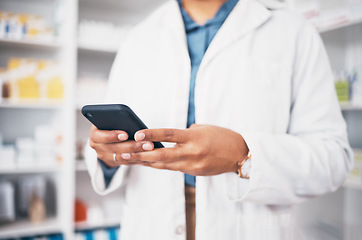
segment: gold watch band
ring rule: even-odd
[[[237,165],[238,165],[237,171],[238,175],[240,178],[249,179],[249,176],[244,176],[242,173],[242,166],[246,160],[250,159],[252,156],[250,151],[249,151],[246,157],[239,161],[238,161]]]

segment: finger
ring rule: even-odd
[[[137,132],[136,132],[135,136],[135,140],[138,141],[145,141],[164,142],[183,143],[187,141],[189,138],[187,130],[175,129],[144,129]]]
[[[143,162],[141,161],[127,161],[123,159],[119,159],[118,161],[117,159],[117,164],[120,165],[143,165]]]
[[[185,159],[186,155],[184,152],[185,152],[182,148],[178,147],[173,147],[175,148],[166,148],[156,149],[152,151],[147,151],[134,153],[130,153],[122,154],[122,158],[124,159],[131,160],[138,160],[148,162],[168,162],[179,161]]]
[[[146,166],[151,167],[157,169],[165,170],[178,171],[189,174],[195,176],[210,176],[218,174],[219,173],[206,172],[200,168],[200,164],[193,165],[193,164],[186,160],[180,160],[182,161],[166,162],[150,162],[146,165],[143,166]]]
[[[122,141],[126,141],[128,138],[128,134],[124,131],[118,130],[110,131],[100,130],[93,126],[90,131],[90,140],[96,143],[114,143]]]
[[[184,172],[185,170],[185,161],[177,161],[173,162],[149,162],[147,166],[157,169],[169,170],[174,171],[179,171]]]
[[[135,160],[126,160],[122,158],[121,154],[116,154],[115,157],[113,153],[103,152],[100,151],[97,155],[98,159],[99,159],[104,162],[107,166],[112,167],[116,167],[120,165],[132,165],[141,164],[145,163],[143,161]]]
[[[149,151],[154,149],[154,145],[153,142],[144,141],[140,142],[131,141],[127,141],[125,142],[117,143],[103,144],[105,143],[97,144],[99,143],[90,142],[91,147],[97,151],[105,152],[113,154],[114,153],[120,153],[118,154],[125,153],[132,153],[145,151]]]

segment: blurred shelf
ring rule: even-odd
[[[362,105],[358,105],[350,103],[340,103],[340,104],[342,111],[358,111],[362,110]]]
[[[353,25],[359,24],[362,23],[362,16],[352,18],[352,20],[350,17],[346,16],[346,19],[340,21],[336,21],[334,24],[323,26],[318,26],[317,24],[317,28],[320,33],[323,33],[335,30]]]
[[[50,234],[61,233],[63,230],[60,225],[58,221],[54,218],[50,218],[45,220],[45,222],[36,224],[32,223],[27,220],[19,220],[13,223],[6,224],[0,225],[0,237],[1,239],[8,238],[14,238],[30,236],[39,235],[45,235]]]
[[[3,45],[23,46],[34,47],[38,48],[51,49],[55,50],[61,48],[62,45],[56,40],[52,41],[31,40],[25,40],[27,39],[21,40],[5,38],[0,38],[0,44]]]
[[[107,219],[98,223],[93,223],[83,222],[75,223],[75,230],[77,231],[81,231],[95,229],[104,228],[115,227],[119,227],[120,225],[120,219],[116,219],[115,218],[111,219]]]
[[[346,188],[354,189],[358,190],[362,190],[362,179],[356,179],[348,178],[343,185]]]
[[[82,172],[87,171],[87,167],[85,161],[83,160],[78,160],[77,158],[76,163],[76,168],[75,166],[76,171]]]
[[[346,180],[343,186],[347,188],[362,190],[362,174],[361,176],[362,170],[362,149],[358,148],[354,148],[353,150],[354,154],[354,167],[351,172],[349,177]]]
[[[119,49],[115,48],[104,46],[100,46],[96,47],[96,46],[82,44],[78,44],[78,49],[82,51],[85,51],[99,53],[116,54],[118,50]]]
[[[19,174],[38,173],[54,173],[62,171],[63,169],[62,165],[59,164],[57,165],[48,166],[34,165],[30,167],[16,167],[18,166],[10,167],[5,167],[2,165],[0,165],[0,174],[5,174],[3,175],[10,174]]]
[[[15,108],[22,109],[52,109],[56,110],[61,108],[63,103],[61,100],[56,100],[52,101],[48,100],[45,101],[41,100],[1,100],[0,98],[0,109],[3,108],[12,108],[17,109]]]

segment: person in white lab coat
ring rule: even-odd
[[[140,131],[135,135],[136,141],[126,141],[128,137],[123,131],[102,131],[92,128],[90,134],[90,146],[86,152],[86,160],[94,189],[98,194],[105,195],[120,188],[124,191],[122,205],[121,240],[166,239],[186,239],[185,206],[185,173],[196,176],[196,240],[229,239],[255,240],[260,239],[298,239],[302,237],[296,227],[292,206],[305,200],[334,191],[343,183],[352,165],[352,153],[347,139],[346,128],[335,93],[332,73],[319,33],[301,17],[288,12],[271,1],[241,0],[235,5],[208,47],[198,68],[194,89],[194,125],[186,129],[190,106],[190,74],[193,67],[182,12],[177,1],[173,0],[166,3],[130,32],[118,53],[111,72],[107,102],[125,104],[131,107],[150,129]],[[202,5],[208,1],[185,0],[182,6],[194,21],[202,25],[209,16],[201,14],[203,8],[192,8],[192,1]],[[108,186],[105,182],[103,164],[116,169]],[[167,148],[154,150],[152,141],[163,141]]]

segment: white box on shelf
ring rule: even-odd
[[[34,151],[35,143],[33,139],[31,138],[26,137],[16,138],[17,159],[17,163],[19,167],[27,167],[31,166],[34,162]]]
[[[87,223],[90,224],[99,224],[103,223],[105,219],[104,215],[104,211],[100,207],[96,206],[89,206],[87,210]]]
[[[55,166],[57,158],[56,153],[56,132],[53,127],[52,127],[48,125],[40,125],[35,128],[35,159],[36,165],[43,167]]]
[[[84,47],[97,49],[101,47],[98,46],[107,46],[106,49],[118,49],[118,48],[124,39],[129,29],[129,26],[117,26],[113,23],[109,22],[105,22],[89,20],[83,20],[78,27],[78,42],[80,46]],[[107,36],[106,40],[103,36]]]
[[[14,187],[11,183],[6,181],[7,182],[0,182],[0,223],[9,222],[11,222],[15,220],[15,200]]]
[[[3,170],[9,169],[13,169],[15,166],[16,151],[14,145],[5,145],[0,147],[0,168]]]

